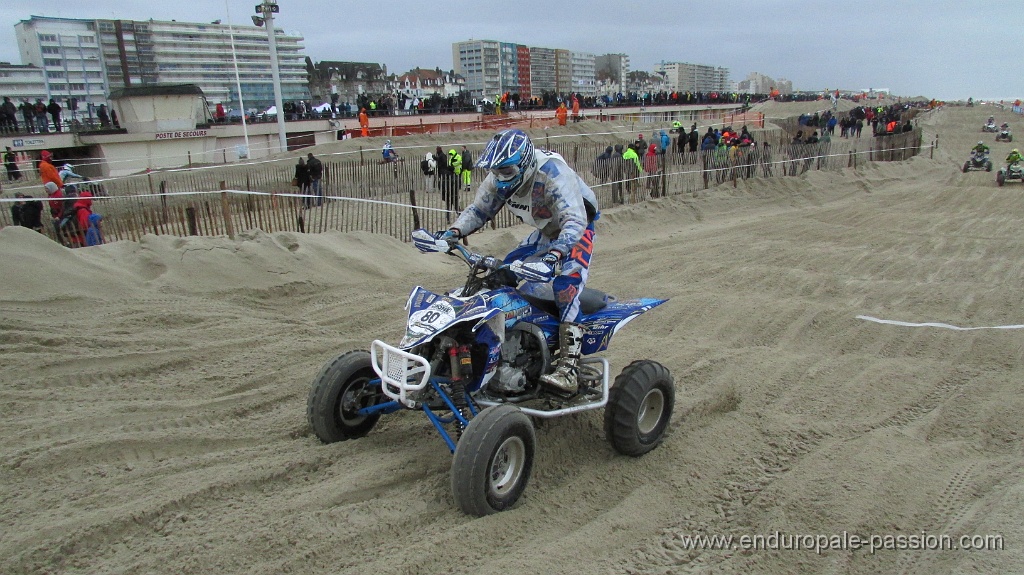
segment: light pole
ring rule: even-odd
[[[281,153],[287,151],[287,143],[282,94],[281,90],[279,66],[276,45],[276,41],[273,23],[273,14],[280,12],[276,0],[265,0],[262,4],[256,5],[256,13],[264,16],[253,16],[253,22],[258,26],[265,25],[267,29],[271,64],[271,68],[279,133],[280,149]]]

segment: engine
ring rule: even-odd
[[[508,396],[522,395],[531,391],[536,384],[537,379],[547,367],[550,361],[550,355],[542,332],[537,326],[530,324],[518,324],[512,329],[506,332],[506,338],[501,347],[499,363],[494,376],[487,384],[488,390],[493,393]]]

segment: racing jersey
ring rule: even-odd
[[[598,209],[598,202],[595,194],[576,172],[572,170],[559,154],[545,150],[536,149],[538,167],[531,184],[525,181],[520,190],[504,202],[497,196],[496,176],[490,172],[479,187],[473,203],[464,210],[451,227],[460,231],[462,235],[468,235],[481,227],[488,221],[505,205],[525,223],[537,228],[550,242],[550,248],[557,250],[564,256],[579,242],[591,220],[595,219]]]

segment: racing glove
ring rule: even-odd
[[[556,267],[561,259],[561,254],[553,250],[540,255],[534,255],[530,256],[524,260],[517,261],[512,263],[508,268],[518,277],[523,280],[531,282],[549,282],[554,276],[556,271]]]
[[[458,230],[454,229],[449,229],[436,232],[432,234],[423,230],[416,230],[412,235],[413,242],[416,248],[425,253],[442,251],[449,252],[452,248],[462,237]],[[445,242],[443,245],[439,242]],[[442,247],[447,244],[447,247]]]

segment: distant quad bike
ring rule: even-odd
[[[1003,168],[1002,168],[997,172],[996,181],[999,186],[1003,186],[1005,182],[1020,181],[1024,181],[1024,168],[1019,163],[1015,163]]]
[[[999,131],[998,126],[994,122],[990,122],[983,125],[982,132],[988,132],[995,133]]]
[[[965,174],[966,173],[972,170],[984,170],[991,173],[992,168],[992,164],[987,153],[980,153],[972,150],[970,159],[964,163],[962,170]]]
[[[1013,140],[1012,132],[1009,127],[1004,125],[1001,129],[999,133],[995,136],[995,139],[998,143],[999,141],[1012,142]]]
[[[442,294],[415,286],[406,304],[408,315],[405,335],[397,347],[374,339],[368,351],[349,351],[327,362],[312,383],[307,402],[307,419],[316,436],[326,444],[366,436],[383,415],[403,410],[423,412],[454,455],[451,468],[451,487],[456,505],[468,515],[483,516],[511,508],[524,492],[532,470],[536,445],[534,420],[604,408],[604,433],[617,453],[638,457],[657,447],[664,439],[673,412],[675,388],[669,369],[652,360],[633,360],[611,383],[609,361],[594,355],[606,349],[612,336],[629,321],[668,300],[646,298],[619,300],[587,287],[582,294],[579,320],[584,326],[579,390],[570,396],[541,387],[539,376],[552,370],[558,342],[559,317],[550,283],[525,282],[520,286],[519,274],[528,276],[518,262],[505,263],[493,257],[477,254],[458,244],[451,245],[421,229],[412,233],[418,247],[423,251],[448,253],[461,259],[470,267],[465,285]]]

